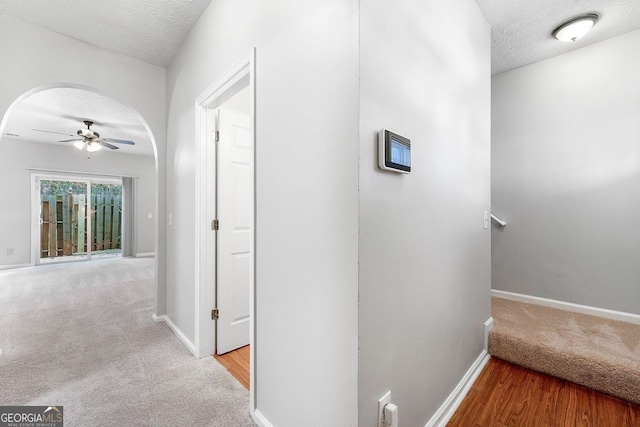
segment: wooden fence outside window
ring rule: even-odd
[[[121,241],[122,201],[120,195],[111,195],[93,194],[89,205],[91,226],[91,236],[88,237],[86,195],[82,194],[76,195],[70,193],[62,196],[58,195],[43,196],[41,209],[42,219],[40,232],[41,246],[41,258],[47,258],[83,254],[87,252],[87,240],[91,245],[91,251],[94,252],[121,249]]]

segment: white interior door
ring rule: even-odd
[[[251,157],[250,122],[249,115],[240,113],[221,107],[218,111],[218,124],[219,134],[217,164],[218,177],[217,182],[217,217],[220,225],[217,234],[217,305],[219,312],[217,324],[217,338],[216,353],[221,354],[249,344],[250,310],[250,275],[251,241],[253,237],[252,221],[253,197],[251,191]]]

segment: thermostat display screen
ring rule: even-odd
[[[410,173],[411,169],[411,141],[407,138],[383,128],[378,135],[378,164],[381,169],[388,171],[399,173]]]
[[[409,167],[411,166],[411,155],[409,146],[408,146],[403,143],[392,137],[391,140],[391,162],[397,164]]]

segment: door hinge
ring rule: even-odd
[[[218,320],[219,318],[219,312],[218,308],[216,308],[211,311],[211,319],[214,320]]]
[[[217,129],[215,132],[215,142],[219,142],[220,136],[219,132]]]
[[[211,221],[211,229],[215,231],[219,230],[219,220],[215,219]]]

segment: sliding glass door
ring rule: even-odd
[[[51,177],[39,176],[35,178],[36,184],[36,201],[39,212],[39,247],[36,258],[36,264],[82,260],[86,260],[96,256],[118,256],[121,252],[122,230],[122,186],[120,180],[98,181],[86,179],[69,179],[62,177]]]

